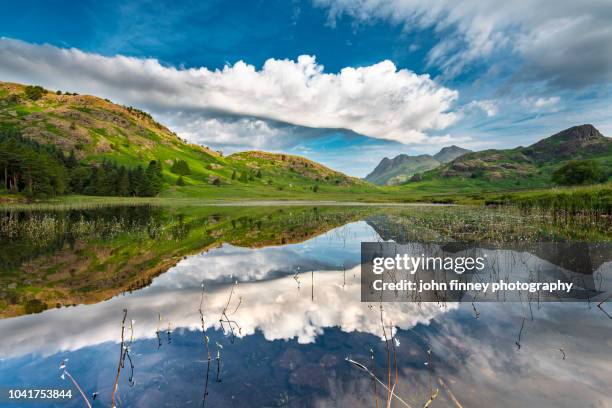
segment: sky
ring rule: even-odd
[[[3,3],[0,15],[0,80],[41,85],[48,88],[94,95],[146,110],[182,137],[227,153],[256,149],[302,155],[349,174],[363,178],[385,157],[406,154],[434,153],[451,143],[474,150],[524,146],[571,126],[590,122],[606,135],[612,136],[612,0],[517,0],[512,2],[433,0],[283,0],[231,2],[219,1],[26,1]]]

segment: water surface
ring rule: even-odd
[[[209,207],[169,209],[145,206],[124,208],[4,213],[1,226],[2,248],[0,344],[0,385],[41,388],[73,388],[58,366],[62,361],[96,407],[110,406],[121,347],[122,318],[127,314],[123,341],[129,352],[118,382],[117,406],[143,407],[158,406],[377,406],[385,402],[388,392],[348,358],[365,366],[385,383],[388,373],[388,349],[395,350],[398,379],[395,392],[406,403],[393,399],[393,406],[423,407],[431,398],[430,407],[525,407],[611,406],[612,367],[610,359],[612,319],[594,303],[365,303],[360,301],[360,245],[361,241],[441,242],[453,240],[507,244],[507,252],[520,240],[611,240],[610,231],[606,224],[550,219],[545,216],[467,208],[294,207]],[[611,265],[609,258],[598,264],[592,279],[601,291],[610,291]],[[72,400],[42,406],[76,407],[85,405],[76,394]]]

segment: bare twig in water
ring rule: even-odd
[[[372,347],[368,350],[370,350],[372,363],[372,369],[371,371],[373,375],[372,377],[373,393],[374,393],[375,405],[376,408],[379,408],[378,399],[378,392],[376,386],[377,382],[374,379],[376,371],[376,364],[375,360],[374,351]]]
[[[524,326],[525,318],[523,318],[522,321],[521,327],[518,335],[518,339],[515,343],[517,346],[519,351],[521,347],[521,338]]]
[[[350,363],[354,366],[364,371],[374,380],[386,390],[391,394],[391,396],[395,398],[401,403],[405,406],[411,408],[410,404],[404,400],[393,391],[382,381],[375,376],[373,372],[372,372],[364,365],[346,356],[345,360]]]
[[[562,359],[564,360],[566,359],[566,355],[565,351],[561,348],[559,348],[559,350],[562,354]]]
[[[125,359],[127,358],[130,364],[130,376],[128,380],[129,385],[133,387],[135,385],[134,380],[134,365],[130,354],[131,348],[134,338],[134,325],[135,321],[131,319],[130,324],[130,339],[128,343],[124,347],[124,353],[121,368],[125,368]]]
[[[234,320],[230,319],[228,316],[228,311],[236,286],[237,288],[238,283],[236,280],[234,285],[233,285],[229,295],[228,300],[224,308],[221,313],[219,321],[224,332],[225,332],[225,325],[226,323],[231,334],[231,342],[233,343],[235,339],[235,329],[237,329],[239,334],[241,333],[241,328],[239,324]],[[239,298],[239,301],[233,312],[230,314],[232,315],[236,313],[242,302],[242,298]]]
[[[610,299],[612,298],[612,296],[609,297],[601,301],[597,306],[608,318],[612,319],[612,316],[601,306]]]
[[[423,408],[427,408],[437,397],[439,393],[439,389],[437,387],[434,391],[433,384],[433,374],[432,355],[432,351],[431,347],[428,347],[427,352],[427,357],[428,359],[425,365],[428,366],[429,372],[429,392],[430,396],[428,400],[424,405]]]
[[[203,341],[205,345],[207,357],[207,367],[205,385],[204,392],[202,400],[202,407],[205,407],[206,400],[208,393],[208,389],[210,369],[211,359],[211,355],[209,347],[209,339],[206,333],[205,322],[205,318],[203,310],[204,297],[205,293],[205,286],[203,281],[202,283],[202,291],[199,309],[200,318],[203,337]]]
[[[437,387],[435,391],[435,392],[431,394],[430,398],[426,402],[423,406],[423,408],[428,408],[431,404],[437,397],[439,393],[439,389]]]
[[[223,348],[223,346],[217,342],[216,341],[217,352],[216,357],[217,363],[217,367],[216,382],[221,382],[220,370],[221,360],[221,351]]]
[[[78,383],[74,378],[68,371],[66,367],[66,360],[63,360],[60,365],[59,369],[63,371],[62,372],[61,378],[63,379],[66,377],[68,377],[77,389],[81,395],[85,403],[88,408],[91,408],[91,405],[89,401],[84,392]],[[95,395],[94,398],[95,400]]]
[[[311,271],[311,301],[315,302],[314,301],[314,271]]]
[[[462,404],[457,399],[454,394],[446,384],[441,377],[438,377],[438,381],[441,386],[454,404],[456,408],[463,408]]]
[[[158,340],[158,349],[160,348],[162,344],[161,335],[161,315],[158,311],[158,321],[156,333],[156,336]]]
[[[476,320],[477,319],[479,319],[480,314],[476,308],[473,302],[472,301],[472,305],[474,312]]]
[[[120,353],[117,371],[114,384],[111,398],[112,406],[114,408],[116,408],[115,396],[118,388],[118,384],[124,358],[124,341],[125,323],[127,316],[127,309],[123,309],[124,313],[121,326],[121,336]]]

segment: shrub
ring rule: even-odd
[[[553,174],[552,178],[553,182],[563,185],[568,185],[591,184],[605,181],[607,177],[606,173],[600,164],[592,160],[573,160],[558,168]]]
[[[179,186],[185,186],[186,184],[182,176],[178,176],[180,177],[177,180],[176,185]]]
[[[24,306],[25,312],[26,314],[39,313],[47,309],[47,305],[45,303],[38,299],[31,299],[26,302]]]
[[[26,98],[34,101],[40,99],[46,92],[47,94],[47,90],[40,86],[26,86],[24,91]]]

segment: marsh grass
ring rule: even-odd
[[[580,215],[592,218],[604,217],[608,217],[612,215],[612,183],[608,183],[598,185],[574,187],[570,188],[557,188],[546,190],[515,193],[509,193],[489,196],[485,201],[485,205],[506,205],[515,206],[523,210],[537,210],[547,212],[556,213],[562,216],[575,216]]]

